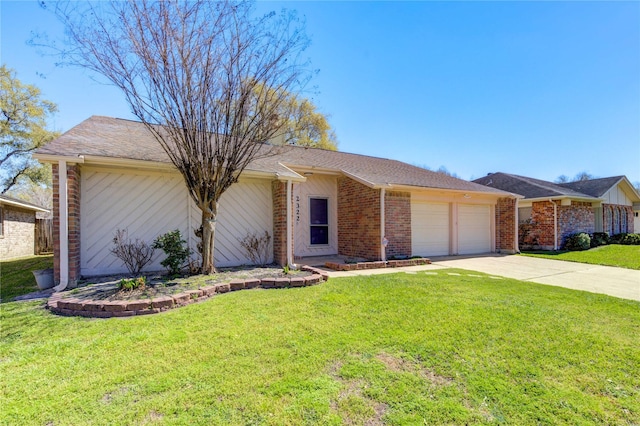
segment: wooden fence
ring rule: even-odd
[[[53,253],[53,219],[36,219],[35,228],[35,253],[39,255]]]

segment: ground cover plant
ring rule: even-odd
[[[4,380],[0,396],[0,424],[51,424],[55,425],[102,424],[300,425],[379,424],[638,424],[640,420],[640,303],[607,296],[492,277],[473,272],[449,269],[415,274],[394,274],[333,279],[322,285],[297,289],[244,291],[225,294],[207,301],[157,315],[105,320],[54,316],[42,308],[41,302],[17,302],[2,304],[1,320],[0,373]]]
[[[45,255],[43,256],[32,256],[16,259],[0,261],[0,299],[4,302],[10,301],[14,297],[33,292],[38,291],[37,283],[31,271],[45,269],[53,268],[53,255]]]
[[[583,263],[600,265],[621,267],[623,268],[640,270],[640,246],[611,244],[582,251],[540,251],[522,252],[522,255],[528,256]]]

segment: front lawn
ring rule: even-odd
[[[148,424],[255,425],[378,424],[640,424],[640,303],[596,294],[528,283],[459,270],[332,279],[315,287],[278,290],[247,290],[221,295],[207,301],[156,315],[108,320],[53,316],[38,302],[14,302],[2,304],[1,320],[0,373],[3,383],[0,395],[0,424],[105,425]]]
[[[538,257],[582,263],[621,267],[623,268],[640,270],[640,246],[612,244],[598,247],[583,251],[561,251],[555,252],[551,251],[529,252],[523,252],[522,255],[534,257]]]
[[[31,271],[45,269],[53,268],[53,255],[45,255],[41,256],[31,256],[22,258],[3,261],[0,262],[0,298],[3,302],[7,302],[17,296],[33,292],[38,291],[36,281]]]

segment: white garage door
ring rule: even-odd
[[[492,247],[491,228],[491,207],[488,205],[470,205],[460,204],[458,207],[458,248],[459,254],[469,254],[486,253],[491,252]]]
[[[448,255],[450,248],[450,236],[449,203],[433,203],[414,201],[411,205],[412,243],[412,255],[427,256]]]

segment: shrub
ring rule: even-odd
[[[115,234],[113,241],[114,246],[110,251],[123,262],[131,274],[134,275],[138,274],[146,264],[150,262],[153,256],[155,247],[150,247],[146,242],[136,239],[133,241],[129,238],[127,229],[118,229]]]
[[[576,233],[568,236],[565,242],[564,248],[567,250],[572,251],[586,250],[590,248],[591,240],[588,234],[584,233]]]
[[[594,232],[591,237],[591,247],[596,247],[609,244],[609,234],[605,232]]]
[[[186,241],[182,239],[180,231],[176,229],[158,237],[154,241],[153,248],[163,250],[167,256],[161,263],[162,266],[166,267],[171,275],[175,275],[179,274],[182,268],[186,263],[191,252],[189,248],[185,247]]]
[[[263,235],[259,236],[256,232],[249,233],[242,239],[238,240],[246,254],[253,264],[261,266],[265,266],[269,260],[270,254],[270,245],[271,237],[266,230]]]
[[[125,291],[131,291],[137,289],[145,289],[147,282],[146,277],[142,276],[134,279],[123,279],[118,282],[117,286],[118,290]]]
[[[610,244],[633,245],[640,245],[640,234],[626,233],[617,234],[612,236],[610,240]]]

